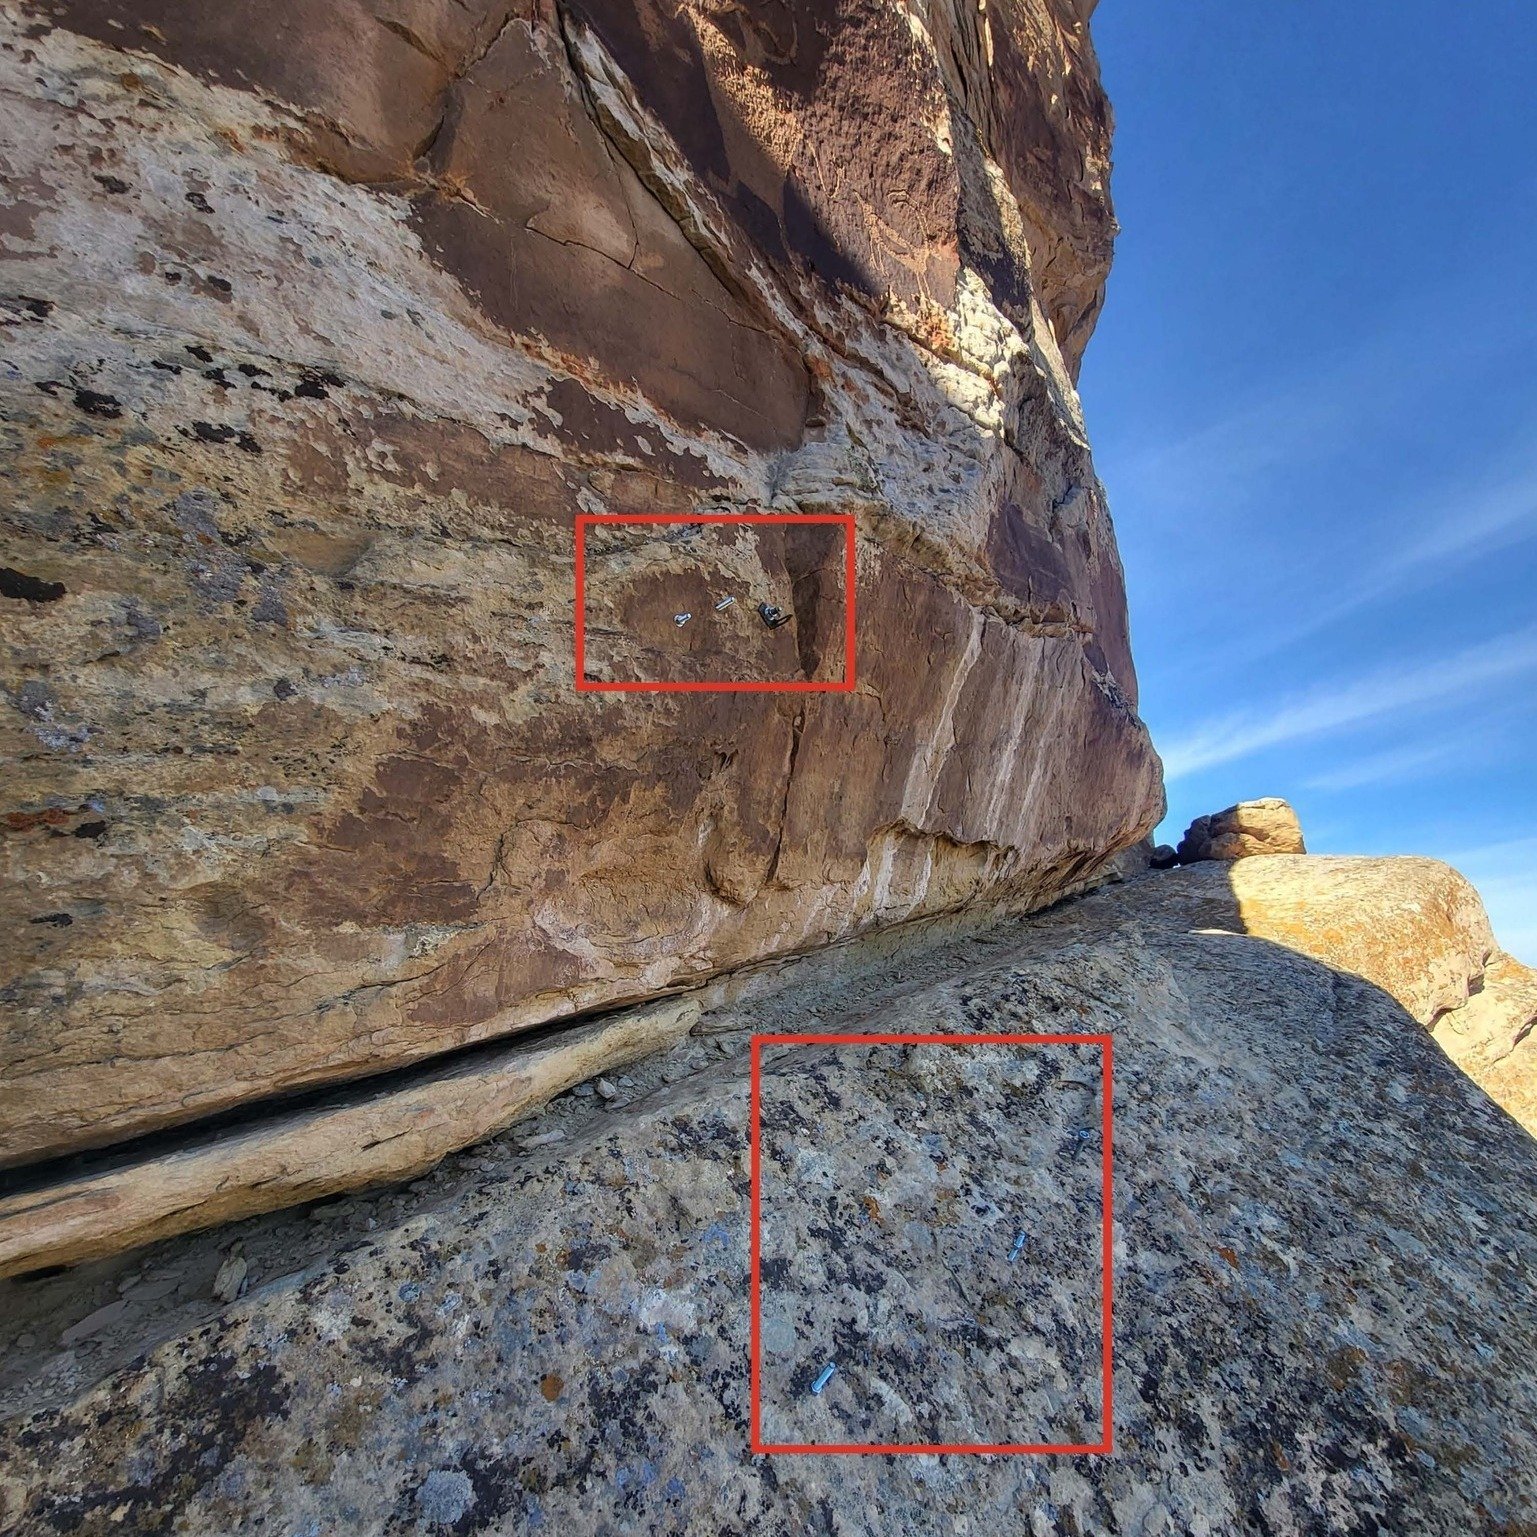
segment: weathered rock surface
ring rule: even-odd
[[[1471,991],[1465,1003],[1441,1015],[1434,1026],[1434,1037],[1450,1058],[1537,1139],[1537,972],[1503,953],[1496,953],[1485,964],[1480,986]]]
[[[0,1433],[0,1507],[15,1532],[456,1531],[967,1533],[1519,1534],[1536,1523],[1537,1144],[1446,1059],[1422,1026],[1381,988],[1243,931],[1228,864],[1149,876],[919,957],[849,948],[788,964],[774,983],[716,1008],[671,1056],[636,1069],[635,1099],[615,1110],[595,1096],[564,1095],[543,1119],[566,1137],[520,1154],[503,1138],[456,1164],[418,1198],[381,1194],[317,1223],[291,1213],[241,1225],[251,1291],[222,1310],[207,1295],[227,1239],[185,1238],[87,1274],[5,1285],[0,1328],[37,1335],[28,1376],[0,1383],[11,1416]],[[1108,1033],[1114,1042],[1114,1455],[918,1458],[751,1455],[748,1440],[748,1030]],[[891,1138],[892,1184],[910,1169],[904,1122],[922,1093],[921,1156],[987,1149],[952,1169],[989,1185],[983,1212],[907,1211],[886,1248],[858,1183],[834,1183],[787,1281],[823,1305],[768,1343],[800,1364],[781,1400],[804,1417],[829,1330],[838,1369],[813,1408],[850,1440],[909,1409],[988,1427],[1025,1400],[968,1367],[1002,1358],[1077,1368],[1094,1353],[1096,1318],[1036,1303],[1026,1259],[999,1264],[1000,1180],[1028,1192],[1044,1164],[1076,1157],[1063,1133],[1093,1101],[1093,1082],[1009,1081],[1000,1057],[967,1073],[844,1056],[836,1079],[814,1050],[765,1055],[763,1101],[778,1118],[776,1163],[865,1168]],[[913,1286],[956,1307],[907,1357],[892,1347],[902,1291],[867,1286],[863,1256],[901,1260]],[[1037,1217],[1032,1265],[1053,1266],[1070,1302],[1083,1236],[1065,1210]],[[117,1299],[133,1310],[70,1350],[59,1333]],[[140,1300],[190,1274],[203,1300]],[[952,1266],[912,1261],[921,1232]],[[859,1095],[846,1116],[828,1093],[842,1082]]]
[[[0,11],[0,289],[7,329],[4,372],[3,811],[0,1163],[23,1164],[189,1122],[264,1095],[339,1082],[994,893],[1038,904],[1080,887],[1159,819],[1159,767],[1136,714],[1119,563],[1071,381],[1109,261],[1108,120],[1081,4],[1048,0],[912,7],[847,0],[756,8],[587,1],[10,0]],[[857,519],[858,688],[849,694],[584,695],[574,691],[574,523],[578,512],[844,512]],[[801,611],[767,656],[724,659],[820,678],[837,605],[819,552],[786,548],[761,567]],[[624,638],[604,665],[646,675]],[[672,579],[700,575],[685,549]]]
[[[765,1047],[759,1166],[761,1258],[759,1446],[895,1445],[1104,1447],[1109,1443],[1102,1377],[1104,1049],[1097,1043],[1005,1044],[986,1042]]]
[[[705,682],[846,684],[853,650],[847,645],[849,537],[841,523],[732,523],[680,525],[592,524],[584,531],[586,612],[582,674],[587,682]],[[777,627],[762,615],[764,607],[789,617]]]
[[[1190,825],[1175,851],[1180,862],[1191,863],[1207,860],[1235,860],[1257,855],[1306,853],[1300,824],[1293,808],[1281,798],[1267,797],[1239,803],[1218,812],[1196,818]]]
[[[1446,863],[1421,857],[1290,856],[1247,861],[1235,865],[1227,877],[1244,932],[1268,939],[1371,982],[1392,996],[1420,1023],[1430,1026],[1443,1012],[1460,1007],[1477,986],[1496,944],[1481,900],[1472,885]]]

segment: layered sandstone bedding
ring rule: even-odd
[[[192,0],[17,0],[0,8],[4,462],[5,918],[0,1163],[23,1168],[621,1004],[894,921],[998,897],[1031,907],[1083,886],[1159,818],[1159,766],[1135,710],[1120,568],[1072,383],[1109,264],[1108,116],[1083,15],[1069,2],[734,6],[617,0],[330,0],[302,5]],[[723,554],[667,543],[645,569],[608,558],[591,615],[603,677],[753,675],[803,681],[840,676],[839,605],[857,599],[856,686],[847,692],[580,694],[574,685],[574,541],[579,514],[826,513],[854,519],[856,593],[805,540]],[[738,630],[670,627],[721,579],[741,594]],[[786,628],[752,630],[751,594],[791,612]]]

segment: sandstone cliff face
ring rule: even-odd
[[[329,0],[303,5],[149,0],[41,0],[0,10],[0,286],[5,298],[5,923],[0,1162],[27,1162],[187,1121],[276,1090],[342,1080],[572,1013],[640,999],[736,965],[995,893],[1031,905],[1073,889],[1158,820],[1159,768],[1136,714],[1119,565],[1071,380],[1101,296],[1113,225],[1106,192],[1108,117],[1081,6],[1059,1],[735,5],[614,0]],[[857,522],[857,685],[843,693],[577,694],[573,655],[573,529],[578,512],[841,512]],[[841,590],[821,553],[784,543],[732,570],[792,606],[773,675],[823,679]],[[658,641],[620,632],[603,665],[650,677]],[[681,545],[656,557],[661,604],[700,570]]]

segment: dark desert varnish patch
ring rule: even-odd
[[[856,680],[854,656],[856,592],[855,517],[843,514],[682,514],[578,514],[575,531],[575,689],[580,692],[635,692],[658,691],[725,692],[853,692]],[[842,525],[845,540],[844,671],[842,678],[823,681],[802,679],[771,681],[718,680],[702,681],[639,680],[601,681],[585,677],[585,652],[586,530],[593,525],[617,524],[804,525]]]

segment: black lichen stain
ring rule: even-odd
[[[260,444],[250,433],[222,424],[216,424],[205,421],[194,421],[191,425],[191,435],[204,442],[223,444],[232,442],[247,453],[258,454],[262,452]]]
[[[319,399],[323,400],[329,398],[328,390],[343,388],[345,381],[341,377],[329,371],[321,370],[304,370],[301,381],[292,392],[296,397]]]
[[[76,388],[73,397],[75,406],[86,414],[105,419],[116,419],[122,416],[121,403],[112,395],[83,388]]]
[[[127,1415],[121,1405],[95,1414],[81,1413],[66,1427],[46,1422],[20,1431],[15,1440],[21,1449],[39,1457],[57,1457],[61,1444],[71,1444],[93,1463],[98,1485],[80,1492],[48,1493],[36,1499],[28,1513],[38,1531],[165,1533],[179,1529],[186,1507],[240,1455],[250,1439],[288,1417],[288,1392],[274,1363],[256,1363],[225,1348],[187,1365],[182,1383],[165,1409],[166,1433],[159,1439],[155,1464],[149,1472],[131,1468],[124,1451],[133,1444],[125,1434]],[[206,1346],[212,1330],[205,1330],[188,1344]]]
[[[0,595],[13,599],[42,603],[54,602],[66,595],[67,589],[63,583],[44,580],[9,567],[0,567]]]
[[[776,1256],[762,1258],[760,1265],[760,1277],[762,1285],[767,1288],[780,1289],[787,1289],[791,1281],[790,1267],[788,1259]]]

